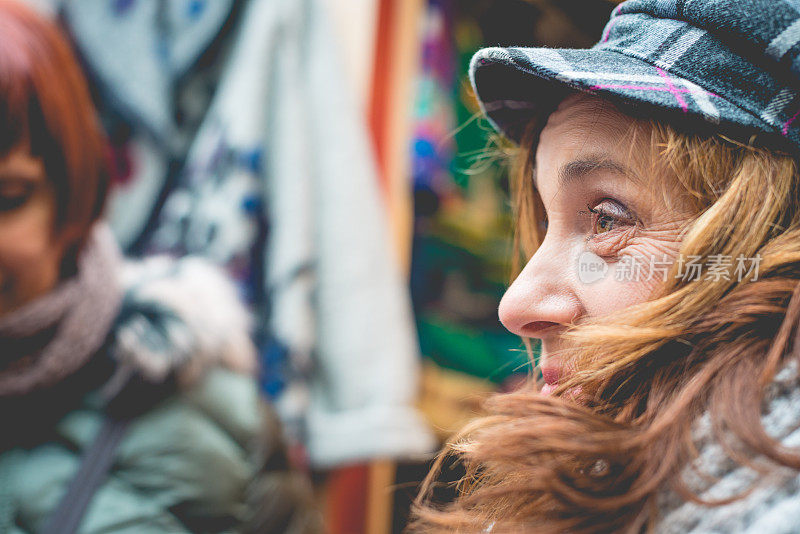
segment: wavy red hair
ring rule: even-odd
[[[658,151],[653,170],[668,169],[679,179],[680,189],[692,203],[697,214],[682,237],[680,254],[707,258],[715,254],[762,258],[757,279],[719,282],[707,279],[685,281],[673,276],[652,299],[608,316],[589,318],[564,332],[571,348],[561,356],[577,370],[549,396],[540,395],[533,381],[516,392],[494,396],[488,403],[488,416],[475,420],[449,443],[426,479],[417,502],[411,532],[573,533],[632,532],[655,529],[662,518],[659,497],[670,494],[711,507],[734,501],[744,495],[731,495],[723,501],[705,501],[690,479],[708,477],[694,461],[698,458],[695,423],[707,413],[715,439],[732,462],[765,473],[778,468],[800,471],[800,449],[789,447],[767,432],[761,417],[767,391],[778,370],[800,363],[800,163],[793,155],[741,144],[719,135],[709,137],[678,131],[666,124],[650,121],[650,142]],[[543,240],[543,204],[531,181],[539,124],[532,123],[520,151],[515,178],[519,263],[523,265]],[[458,482],[459,495],[454,502],[439,503],[435,495],[438,471],[449,457],[463,463],[468,474]]]

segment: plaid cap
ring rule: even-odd
[[[494,127],[510,139],[519,142],[525,127],[533,117],[551,111],[569,88],[607,98],[634,116],[657,118],[692,131],[720,132],[745,142],[750,141],[797,153],[800,149],[800,0],[628,0],[615,8],[598,44],[589,49],[509,48],[485,48],[475,53],[470,66],[471,82],[484,112]]]

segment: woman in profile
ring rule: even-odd
[[[234,287],[215,270],[198,260],[151,259],[136,263],[123,259],[101,217],[109,183],[103,170],[104,144],[83,78],[65,40],[51,24],[15,2],[1,0],[0,9],[0,375],[0,532],[131,532],[312,532],[317,530],[317,518],[309,509],[307,482],[289,468],[276,418],[259,398],[247,314],[239,304]]]
[[[521,268],[500,304],[499,317],[508,329],[526,339],[539,339],[541,382],[491,400],[490,415],[465,429],[448,448],[468,466],[456,501],[439,506],[431,497],[434,471],[417,502],[416,531],[498,532],[718,532],[787,533],[800,531],[800,391],[798,331],[800,316],[800,112],[797,12],[785,2],[629,0],[616,8],[599,43],[589,50],[491,48],[477,52],[470,73],[480,104],[494,126],[520,147],[516,200]]]

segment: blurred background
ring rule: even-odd
[[[497,304],[509,281],[512,227],[507,170],[489,126],[481,117],[466,74],[472,53],[484,46],[589,47],[597,40],[615,2],[604,0],[26,0],[64,25],[83,63],[111,143],[109,155],[117,186],[108,217],[128,254],[202,254],[223,265],[236,280],[261,325],[254,334],[261,356],[263,393],[277,405],[293,445],[293,460],[313,476],[329,533],[401,533],[410,503],[438,445],[480,411],[480,402],[492,392],[512,389],[532,371],[521,341],[504,330],[497,318]],[[353,308],[373,298],[366,308],[387,331],[376,330]],[[331,345],[356,347],[347,351],[326,350]],[[352,291],[354,281],[363,282],[362,293]],[[407,412],[373,407],[407,406]],[[395,273],[382,278],[375,271]]]

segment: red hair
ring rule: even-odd
[[[48,179],[54,186],[56,194],[56,232],[65,238],[71,250],[76,253],[82,244],[91,226],[101,216],[109,185],[108,175],[105,171],[105,140],[92,103],[86,81],[67,41],[55,25],[19,2],[0,0],[0,113],[0,158],[27,142],[32,155],[41,159]]]
[[[652,298],[614,313],[583,317],[565,329],[559,359],[575,369],[549,396],[541,396],[532,380],[520,390],[491,398],[487,415],[472,422],[448,444],[422,486],[409,532],[513,533],[524,532],[551,533],[641,532],[657,530],[673,505],[685,501],[711,507],[736,501],[764,482],[771,483],[772,469],[800,472],[800,451],[766,426],[762,408],[775,392],[777,371],[800,361],[800,160],[763,147],[745,146],[720,135],[709,137],[679,130],[651,119],[638,130],[653,150],[641,152],[636,142],[630,141],[631,158],[645,155],[641,167],[667,210],[670,186],[696,213],[681,235],[680,256],[693,257],[760,258],[757,277],[698,277],[692,280],[677,276],[679,261]],[[513,177],[517,221],[516,272],[530,259],[546,236],[544,204],[532,180],[541,122],[531,122],[524,137]],[[703,449],[712,443],[719,448],[717,458],[733,469],[746,468],[756,475],[746,493],[708,494],[703,483],[711,480]],[[458,498],[444,503],[435,492],[440,469],[451,459],[462,462],[467,475],[457,482]],[[700,439],[695,422],[707,418],[709,436]]]

